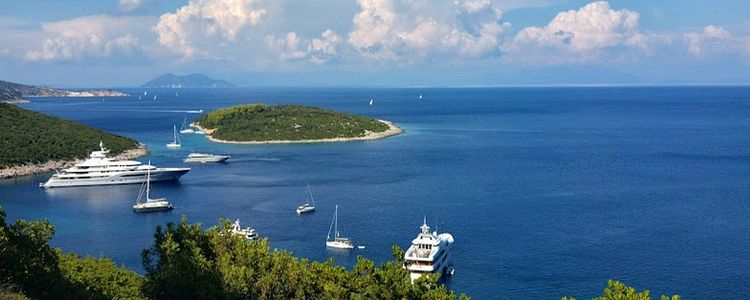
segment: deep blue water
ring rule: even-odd
[[[36,186],[50,175],[0,181],[0,202],[11,220],[47,218],[58,227],[52,244],[80,254],[105,255],[133,269],[140,270],[140,251],[151,244],[154,227],[187,215],[190,221],[214,226],[219,218],[241,218],[243,224],[255,227],[275,246],[318,261],[332,256],[339,263],[350,267],[358,254],[381,262],[390,258],[390,245],[397,244],[405,248],[417,233],[423,215],[455,235],[455,276],[448,280],[449,287],[479,299],[558,299],[566,294],[588,299],[600,292],[610,277],[656,293],[680,293],[684,299],[743,299],[750,276],[750,87],[664,87],[652,88],[395,89],[280,89],[179,90],[180,98],[168,90],[151,90],[148,95],[159,94],[158,101],[137,101],[137,95],[126,99],[36,99],[23,107],[77,121],[134,138],[150,146],[153,154],[143,159],[159,166],[178,166],[190,150],[232,154],[229,164],[196,166],[177,184],[155,184],[154,196],[165,196],[178,206],[169,213],[137,215],[130,210],[139,186],[45,189]],[[380,141],[297,145],[216,145],[199,136],[183,135],[183,148],[174,152],[163,147],[171,138],[172,125],[197,116],[177,110],[212,109],[245,102],[298,103],[369,115],[393,121],[407,130],[405,134]],[[323,244],[335,204],[339,204],[342,232],[368,248],[345,254],[327,251]],[[319,210],[312,215],[296,216],[293,207],[305,198],[305,183],[310,183]],[[366,105],[374,97],[375,106]]]

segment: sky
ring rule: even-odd
[[[544,0],[180,0],[0,0],[5,3],[0,14],[0,80],[65,87],[120,87],[137,86],[163,73],[187,74],[200,73],[242,86],[367,86],[408,87],[622,85],[750,85],[750,0],[630,0],[614,1]]]

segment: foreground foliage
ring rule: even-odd
[[[456,295],[440,284],[435,284],[435,278],[426,279],[414,285],[410,284],[407,271],[402,268],[400,262],[396,260],[384,263],[377,267],[373,261],[359,257],[352,271],[333,264],[333,260],[314,262],[297,258],[287,251],[271,250],[266,239],[247,243],[242,237],[228,234],[231,223],[223,219],[219,227],[203,230],[200,224],[189,224],[184,217],[179,224],[169,224],[164,228],[157,228],[154,245],[143,252],[144,267],[147,271],[145,293],[149,297],[157,299],[180,299],[191,298],[214,299],[386,299],[456,299]],[[397,248],[394,253],[402,253]]]
[[[99,141],[103,141],[112,154],[118,154],[129,149],[134,149],[138,147],[138,143],[132,139],[108,133],[82,124],[43,114],[26,110],[9,104],[0,103],[0,156],[0,168],[16,165],[45,162],[51,160],[68,160],[76,158],[86,158],[91,151],[98,149]]]
[[[212,133],[213,137],[223,140],[234,141],[265,141],[288,140],[294,141],[318,139],[362,137],[367,131],[376,132],[382,132],[388,129],[387,125],[373,118],[338,112],[308,106],[294,105],[267,106],[263,104],[246,104],[217,110],[201,116],[196,122],[202,127],[216,130]]]
[[[464,294],[459,297],[431,276],[421,279],[414,284],[410,284],[407,271],[402,268],[403,250],[396,246],[392,248],[394,259],[377,266],[373,261],[360,257],[351,271],[333,264],[333,260],[314,262],[297,258],[287,251],[271,250],[266,239],[249,243],[239,236],[229,234],[230,221],[222,219],[219,226],[204,231],[199,224],[189,224],[184,216],[179,224],[168,223],[165,227],[157,227],[154,237],[154,244],[142,253],[145,276],[115,265],[109,258],[80,257],[49,247],[48,242],[54,233],[54,226],[45,220],[28,222],[20,219],[13,224],[6,224],[4,212],[0,206],[0,299],[278,299],[469,299]],[[640,292],[619,282],[610,280],[606,289],[596,300],[652,300],[648,290]],[[680,300],[678,295],[668,297],[663,295],[660,300]],[[574,300],[565,296],[563,300]]]
[[[5,213],[0,207],[0,287],[0,296],[15,299],[23,299],[23,295],[36,299],[142,299],[141,288],[143,277],[134,272],[117,266],[110,260],[105,258],[80,258],[72,254],[64,254],[58,249],[51,248],[48,243],[54,232],[54,227],[45,220],[29,222],[19,219],[15,224],[9,225],[5,223]]]
[[[650,290],[646,290],[639,292],[634,288],[628,286],[621,282],[613,280],[609,280],[607,285],[602,295],[594,298],[594,300],[651,300]],[[660,299],[663,300],[680,300],[680,295],[673,295],[670,297],[663,294]],[[562,300],[576,300],[576,298],[570,297],[563,297]]]

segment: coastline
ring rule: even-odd
[[[397,135],[403,133],[403,129],[397,126],[392,122],[379,119],[377,120],[389,126],[388,129],[382,132],[374,132],[366,131],[364,136],[347,138],[332,138],[308,140],[282,140],[260,141],[230,141],[218,139],[211,136],[214,131],[213,129],[206,129],[195,123],[191,123],[190,126],[197,128],[201,131],[205,132],[207,137],[210,141],[219,143],[236,144],[289,144],[312,143],[343,142],[378,140]]]
[[[55,160],[42,163],[35,163],[16,166],[11,167],[0,170],[0,179],[7,179],[38,174],[53,171],[59,169],[71,167],[77,163],[84,161],[82,160]],[[139,144],[138,148],[127,150],[120,154],[111,158],[121,160],[130,160],[148,155],[149,151],[145,144]]]

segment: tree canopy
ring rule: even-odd
[[[296,105],[287,105],[269,106],[262,104],[245,104],[217,110],[206,114],[196,120],[196,123],[205,128],[213,130],[212,136],[218,139],[230,141],[278,141],[282,140],[297,141],[336,138],[348,138],[365,136],[366,132],[385,132],[389,126],[373,118],[306,106]]]
[[[98,149],[98,145],[101,140],[112,154],[118,154],[129,149],[134,149],[138,147],[137,141],[129,138],[116,135],[75,122],[23,109],[11,104],[0,103],[0,156],[0,168],[30,163],[39,163],[51,160],[68,160],[76,158],[86,158],[91,151]]]

